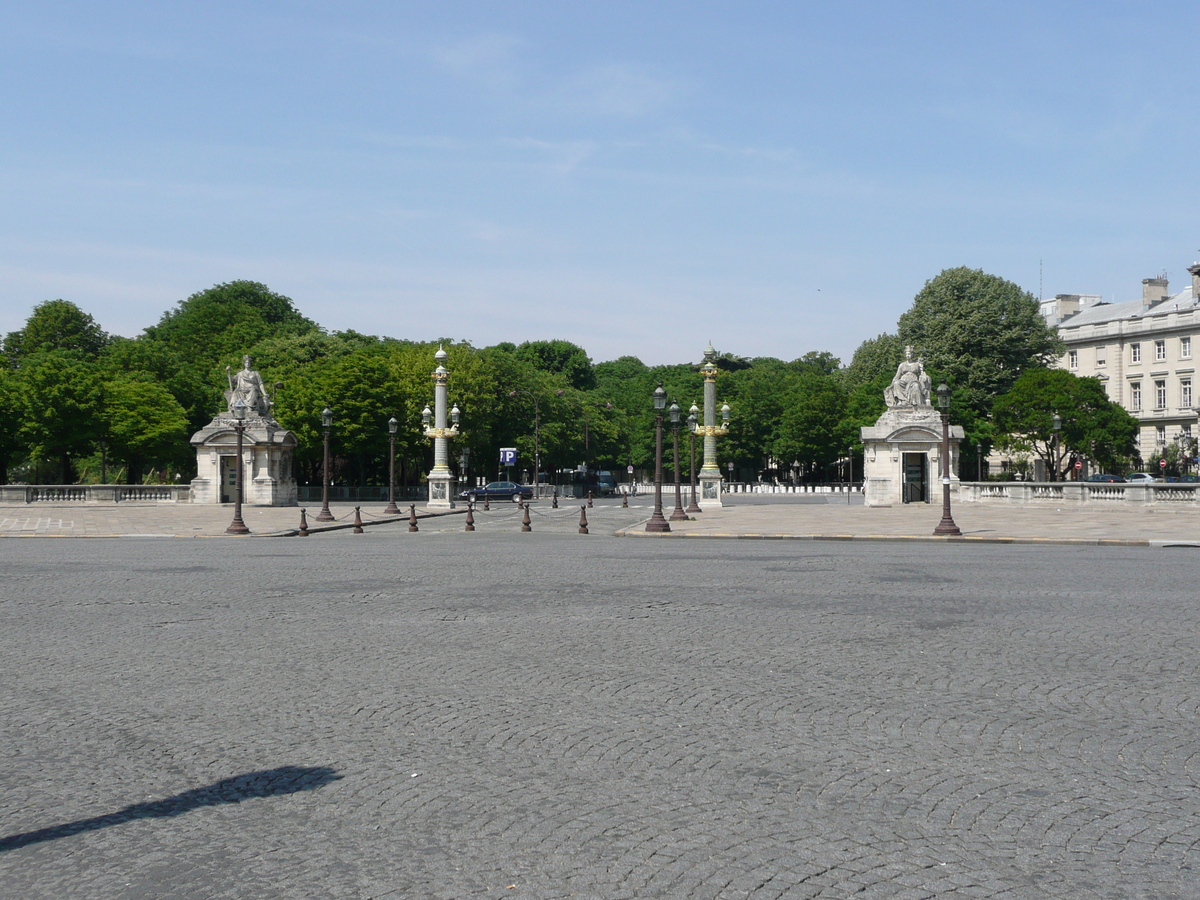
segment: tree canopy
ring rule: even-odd
[[[965,402],[977,412],[987,412],[995,398],[1011,389],[1018,377],[1029,369],[1045,369],[1062,351],[1062,342],[1040,314],[1037,298],[1012,282],[980,270],[961,267],[946,270],[927,282],[915,298],[912,307],[898,319],[898,334],[900,346],[911,345],[935,375],[962,390]]]
[[[92,316],[84,312],[73,303],[59,299],[45,301],[35,306],[23,329],[8,334],[4,340],[3,349],[11,365],[17,365],[22,357],[41,352],[55,350],[69,352],[85,358],[95,358],[109,342],[109,338]]]
[[[1071,464],[1072,456],[1093,458],[1104,470],[1123,468],[1135,451],[1135,442],[1139,429],[1137,420],[1110,399],[1097,378],[1080,378],[1064,370],[1033,369],[1022,374],[1007,393],[996,400],[993,411],[996,428],[1003,433],[1006,446],[1034,453],[1044,461],[1053,480],[1062,479]],[[1056,434],[1053,425],[1056,414],[1060,420],[1061,430]]]

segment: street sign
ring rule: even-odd
[[[1074,465],[1075,470],[1081,470],[1082,468],[1082,462],[1080,461],[1076,461]]]
[[[627,468],[627,473],[631,475],[634,473],[634,467],[630,464]]]
[[[1165,468],[1168,462],[1164,459],[1160,459],[1159,464],[1160,468]]]
[[[502,466],[511,466],[516,465],[517,459],[517,448],[501,448],[499,452],[499,461]]]

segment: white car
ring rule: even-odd
[[[1127,483],[1154,483],[1161,482],[1162,479],[1149,473],[1139,472],[1126,475],[1125,479]]]

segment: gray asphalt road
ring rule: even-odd
[[[0,731],[0,898],[717,898],[748,897],[1193,898],[1200,896],[1196,734],[1198,637],[1194,552],[1087,548],[875,544],[646,541],[566,534],[378,532],[275,541],[35,540],[6,543],[0,575],[0,670],[5,674]]]

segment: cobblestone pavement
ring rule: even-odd
[[[387,525],[358,536],[344,530],[302,540],[11,540],[0,549],[0,706],[0,898],[690,898],[1144,898],[1192,900],[1200,895],[1196,648],[1200,640],[1195,551],[1075,546],[648,540],[549,532],[410,533]]]

